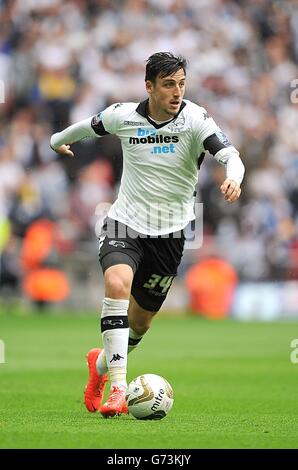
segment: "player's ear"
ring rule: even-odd
[[[147,93],[150,95],[152,93],[153,89],[153,84],[150,80],[146,80],[145,84]]]

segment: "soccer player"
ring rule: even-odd
[[[85,404],[90,413],[99,410],[105,418],[128,412],[125,397],[126,390],[127,356],[140,342],[150,327],[153,317],[160,309],[166,297],[181,260],[185,240],[184,229],[194,217],[194,191],[198,176],[198,170],[206,151],[210,152],[218,162],[226,166],[226,177],[220,188],[223,197],[231,204],[239,198],[241,191],[240,186],[244,173],[244,167],[237,150],[233,147],[205,109],[185,99],[186,62],[184,58],[168,52],[159,52],[150,56],[146,64],[145,83],[148,99],[140,103],[115,103],[96,115],[76,123],[51,136],[51,147],[60,154],[74,156],[69,145],[86,137],[102,137],[108,134],[115,134],[120,138],[123,152],[123,172],[118,196],[108,213],[99,238],[99,257],[104,276],[105,292],[101,314],[101,330],[104,349],[95,348],[89,351],[87,358],[89,369],[89,381],[85,390]],[[102,405],[103,393],[109,374],[111,389],[106,403]]]

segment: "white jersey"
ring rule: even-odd
[[[147,116],[146,109],[146,102],[138,104],[134,103],[119,103],[109,107],[93,119],[93,124],[97,120],[102,122],[104,128],[108,133],[116,135],[120,138],[123,152],[123,172],[118,197],[108,212],[108,216],[125,224],[138,232],[150,235],[161,235],[177,231],[184,228],[190,220],[194,220],[194,192],[198,177],[198,160],[201,154],[205,152],[203,145],[205,139],[219,130],[213,119],[209,117],[205,109],[185,99],[179,113],[174,119],[165,124],[158,125]]]
[[[198,177],[199,165],[205,152],[203,143],[207,138],[215,133],[224,144],[225,148],[217,152],[214,157],[227,167],[227,177],[233,179],[240,184],[243,178],[244,170],[238,151],[227,142],[221,130],[203,108],[188,100],[184,100],[177,115],[170,121],[158,124],[147,115],[148,100],[140,103],[121,103],[113,104],[97,115],[73,125],[63,131],[52,136],[51,145],[55,149],[64,144],[69,144],[85,137],[101,137],[107,134],[117,135],[121,141],[123,156],[123,172],[118,196],[108,213],[109,217],[123,223],[139,233],[149,235],[163,235],[181,230],[194,218],[194,192]]]

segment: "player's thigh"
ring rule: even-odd
[[[181,238],[172,238],[174,237],[144,239],[143,242],[145,254],[134,277],[131,292],[138,305],[145,310],[151,312],[158,312],[162,306],[167,296],[173,281],[177,274],[177,270],[182,257],[185,239],[181,235]]]
[[[103,225],[101,234],[99,238],[99,259],[103,272],[105,284],[105,295],[108,297],[121,299],[122,298],[129,299],[134,273],[135,273],[142,258],[142,249],[138,240],[134,237],[132,238],[129,234],[126,226],[118,222],[108,218]]]
[[[146,333],[146,331],[150,328],[152,320],[157,312],[149,311],[144,309],[140,306],[131,294],[130,299],[128,314],[129,326],[138,334],[142,335]]]

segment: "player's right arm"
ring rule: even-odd
[[[95,137],[96,135],[94,131],[91,126],[91,122],[92,118],[89,118],[78,122],[68,127],[63,130],[52,135],[50,141],[50,147],[56,152],[60,154],[70,156],[74,156],[74,153],[70,149],[71,144],[85,138],[90,137]]]
[[[50,141],[50,147],[56,152],[62,155],[74,156],[74,153],[70,150],[70,145],[85,138],[99,138],[109,134],[115,134],[117,127],[117,110],[115,113],[116,105],[112,105],[104,110],[104,111],[96,115],[83,120],[71,125],[63,130],[52,135]]]

